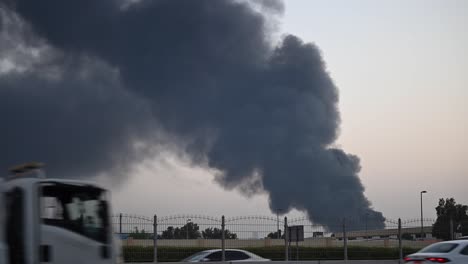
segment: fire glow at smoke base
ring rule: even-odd
[[[54,174],[59,175],[71,169],[74,176],[95,174],[136,163],[142,154],[132,148],[132,142],[137,139],[150,145],[154,130],[163,130],[182,142],[189,142],[185,151],[194,158],[205,157],[209,167],[218,169],[217,182],[228,189],[238,188],[248,195],[264,190],[269,194],[271,210],[296,208],[307,212],[313,222],[337,229],[342,218],[365,219],[369,228],[380,228],[384,226],[383,214],[372,209],[358,175],[360,169],[359,158],[332,147],[339,129],[338,92],[326,69],[319,50],[315,45],[304,43],[296,36],[285,36],[279,44],[272,48],[269,14],[281,12],[282,3],[274,1],[257,2],[266,13],[260,14],[246,3],[234,1],[167,1],[145,0],[123,5],[123,1],[109,0],[62,1],[4,0],[2,13],[18,14],[32,29],[18,33],[29,42],[42,41],[54,49],[53,55],[23,71],[13,71],[0,75],[0,117],[10,125],[1,131],[1,144],[7,148],[0,156],[2,167],[30,158],[42,157]],[[3,19],[1,27],[3,32],[15,33]]]

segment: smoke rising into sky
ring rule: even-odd
[[[271,210],[289,210],[294,208],[306,211],[313,221],[334,228],[343,216],[356,219],[367,218],[370,228],[382,227],[384,219],[381,213],[372,209],[358,175],[360,169],[359,158],[333,146],[339,131],[338,91],[328,73],[318,48],[292,35],[284,36],[279,43],[271,43],[276,15],[283,10],[282,2],[257,0],[255,8],[243,1],[144,1],[131,2],[108,0],[65,1],[61,0],[33,1],[6,1],[1,5],[0,84],[0,118],[4,127],[0,133],[0,140],[3,150],[0,159],[1,168],[27,160],[40,160],[48,163],[48,171],[55,176],[85,177],[115,171],[123,171],[146,156],[146,149],[158,144],[159,134],[165,134],[196,162],[218,170],[216,181],[227,189],[237,188],[247,195],[263,192],[269,193]]]

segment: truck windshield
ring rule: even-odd
[[[40,203],[41,217],[44,224],[66,229],[100,242],[106,243],[108,239],[109,220],[108,207],[105,198],[106,191],[92,186],[57,183],[43,183],[41,186],[41,196]]]

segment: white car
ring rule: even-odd
[[[256,261],[271,261],[268,259],[266,259],[252,253],[244,250],[230,249],[225,249],[225,261],[233,262]],[[222,249],[214,249],[212,250],[207,250],[196,253],[181,261],[184,262],[207,262],[218,261],[216,262],[222,261]]]
[[[422,249],[416,253],[409,255],[404,258],[406,264],[431,264],[438,263],[461,264],[468,264],[468,240],[451,240],[453,241],[448,241],[436,243],[430,245]]]

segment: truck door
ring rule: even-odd
[[[112,263],[113,261],[111,234],[107,204],[104,190],[86,185],[77,185],[49,182],[51,183],[42,183],[40,187],[40,215],[41,219],[40,230],[40,241],[41,263],[74,263],[78,264],[89,263]]]
[[[25,206],[24,192],[20,187],[16,187],[11,190],[7,192],[5,196],[6,220],[5,228],[6,238],[8,249],[9,263],[13,264],[24,264],[26,259],[25,240],[24,210]]]
[[[6,224],[5,217],[6,213],[5,202],[5,196],[1,188],[2,182],[0,179],[0,264],[6,264],[7,262],[7,257],[8,255],[6,241],[6,235],[5,237],[6,231]]]

